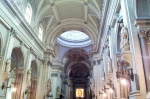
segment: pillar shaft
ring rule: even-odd
[[[147,91],[150,91],[150,82],[149,78],[150,74],[150,63],[148,50],[146,42],[145,32],[143,33],[142,31],[139,35],[140,39],[140,43],[141,47],[142,57],[144,69],[145,76],[146,84]]]

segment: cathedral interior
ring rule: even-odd
[[[0,99],[150,99],[150,35],[150,0],[0,0]]]

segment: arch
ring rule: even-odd
[[[91,66],[90,61],[86,61],[78,62],[67,61],[64,65],[63,69],[64,67],[63,71],[64,69],[63,73],[64,71],[64,74],[68,74],[68,72],[73,65],[77,63],[85,64],[86,67],[87,65],[87,67],[90,71],[92,67]]]
[[[44,1],[40,1],[40,5],[39,3],[40,6],[39,6],[37,11],[38,13],[35,19],[37,20],[35,24],[39,23],[40,19],[42,19],[43,16],[41,15],[44,15],[45,12],[49,11],[50,7],[49,5],[45,5],[41,11],[40,9]],[[99,11],[99,10],[95,8],[97,7],[92,6],[94,5],[88,4],[88,8],[92,10],[95,14],[98,19],[99,19],[100,16]],[[84,2],[80,1],[64,0],[66,1],[57,1],[56,4],[58,5],[68,2],[73,2],[79,4],[84,5]]]
[[[94,29],[90,26],[81,21],[77,20],[79,21],[75,20],[70,20],[66,21],[58,25],[57,26],[52,28],[53,29],[47,32],[48,33],[50,34],[47,34],[46,38],[47,36],[46,40],[45,38],[47,44],[49,44],[53,46],[55,43],[56,38],[62,33],[65,31],[73,30],[77,30],[83,32],[87,35],[88,35],[91,40],[93,44],[97,41],[94,41],[97,39],[97,35],[96,37],[97,32],[96,29]]]
[[[62,61],[65,62],[66,59],[66,61],[69,60],[67,61],[72,60],[73,61],[75,57],[74,55],[78,56],[78,59],[75,61],[79,61],[88,60],[89,58],[88,51],[87,53],[84,49],[78,48],[74,48],[69,50],[64,54]],[[81,58],[81,59],[80,60],[80,58]]]
[[[90,76],[90,70],[89,69],[85,64],[81,63],[77,63],[73,64],[70,68],[68,72],[68,76],[71,77],[76,77],[74,78],[78,77],[82,77],[82,78]]]
[[[38,71],[37,64],[35,60],[32,60],[31,63],[31,77],[37,77],[38,75]]]
[[[17,47],[16,47],[14,48],[13,49],[11,55],[11,67],[17,66],[15,67],[17,68],[23,68],[24,64],[24,56],[22,51],[21,48]]]

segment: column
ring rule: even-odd
[[[63,98],[68,99],[68,83],[66,82],[64,82],[65,86],[65,97]]]
[[[30,99],[36,99],[37,86],[38,81],[37,77],[32,77],[31,80],[31,88]]]
[[[22,88],[23,78],[24,74],[24,70],[21,68],[20,68],[15,71],[16,73],[16,75],[13,83],[12,83],[15,88],[16,88],[16,92],[12,93],[14,97],[12,98],[17,99],[21,99],[22,97],[21,96]]]
[[[146,31],[144,30],[140,30],[139,35],[141,49],[143,62],[144,69],[145,75],[146,85],[147,91],[150,91],[150,82],[149,78],[150,74],[150,65],[149,67],[150,64],[149,55],[147,46],[146,41]]]

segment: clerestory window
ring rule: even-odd
[[[32,9],[30,4],[27,4],[25,15],[26,22],[27,21],[30,25],[32,14]]]
[[[43,28],[41,24],[39,27],[39,32],[38,36],[41,41],[42,41],[43,32]]]

